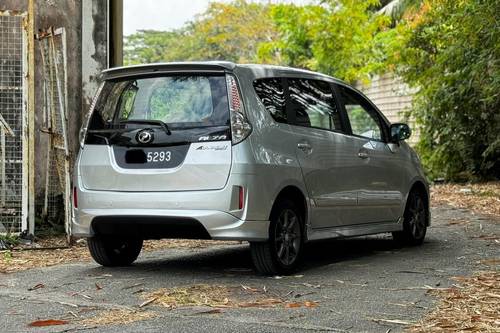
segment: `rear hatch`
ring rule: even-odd
[[[145,76],[123,77],[108,79],[101,88],[88,124],[85,139],[78,166],[82,184],[86,189],[93,190],[122,191],[170,191],[222,189],[225,185],[231,168],[231,137],[230,114],[225,74],[213,72],[201,73],[181,73],[149,74]]]

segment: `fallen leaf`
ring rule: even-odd
[[[95,283],[95,286],[97,290],[102,290],[102,286],[101,286],[97,283]]]
[[[30,288],[28,288],[28,291],[32,291],[43,288],[46,286],[42,283],[39,283],[34,286]]]
[[[260,290],[258,289],[243,285],[241,285],[242,289],[246,291],[255,292],[259,292]]]
[[[285,304],[285,308],[299,308],[303,305],[300,303],[295,302],[293,303],[287,303]]]
[[[122,290],[132,289],[133,288],[144,285],[144,283],[138,283],[128,286],[122,288]]]
[[[270,298],[268,299],[264,299],[258,300],[251,302],[244,302],[238,303],[238,307],[244,308],[253,307],[261,308],[272,307],[276,305],[276,304],[280,304],[284,302],[283,301],[279,299]]]
[[[156,297],[154,297],[150,299],[145,301],[139,305],[139,308],[141,308],[148,305],[153,302],[158,298]]]
[[[132,294],[136,294],[141,293],[145,291],[145,289],[139,289],[137,290],[132,292]]]
[[[305,301],[304,304],[304,306],[309,308],[313,308],[318,306],[318,303],[313,301]]]
[[[413,323],[413,322],[401,320],[393,319],[384,319],[370,318],[370,320],[371,320],[378,323],[387,323],[405,325],[412,325]]]
[[[212,310],[197,312],[190,315],[194,315],[211,314],[218,314],[223,313],[223,310],[218,308],[214,309],[210,309]]]
[[[321,285],[315,285],[308,283],[303,283],[301,284],[307,287],[315,288],[317,289],[321,287]]]
[[[28,326],[33,327],[43,327],[47,326],[64,325],[68,324],[70,322],[63,320],[58,320],[51,319],[47,320],[40,320],[31,322]]]

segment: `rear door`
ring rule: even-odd
[[[394,221],[398,218],[402,201],[402,190],[405,179],[404,169],[400,163],[401,159],[398,152],[392,152],[387,145],[388,133],[387,125],[379,112],[369,101],[356,91],[346,86],[338,86],[340,97],[348,119],[351,133],[347,138],[346,147],[351,147],[351,155],[352,165],[350,174],[347,176],[358,193],[358,204],[352,216],[353,222],[357,224],[376,222]]]
[[[231,137],[228,100],[225,74],[197,73],[195,74],[175,74],[111,80],[106,82],[97,101],[88,129],[84,147],[80,153],[79,172],[83,186],[90,190],[135,191],[171,191],[219,189],[225,187],[231,166]]]
[[[347,177],[350,173],[350,167],[348,157],[344,148],[346,137],[340,112],[330,83],[321,80],[288,78],[288,99],[287,108],[294,135],[293,143],[296,147],[297,158],[300,165],[309,196],[314,202],[312,212],[312,228],[322,228],[350,223],[350,212],[357,204],[356,192]]]

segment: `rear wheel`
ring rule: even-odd
[[[421,193],[417,191],[412,191],[409,195],[404,214],[403,230],[398,232],[393,232],[393,239],[402,245],[418,245],[422,244],[425,238],[427,227],[427,222],[429,214],[427,205],[425,204],[424,199]]]
[[[254,264],[258,272],[265,275],[288,274],[293,272],[299,264],[301,257],[303,245],[303,225],[301,215],[293,202],[289,200],[283,200],[274,208],[271,217],[269,235],[269,240],[265,242],[251,242],[251,253]]]
[[[88,248],[93,259],[102,266],[126,266],[132,264],[137,258],[142,248],[143,243],[143,239],[108,237],[95,236],[87,239]]]

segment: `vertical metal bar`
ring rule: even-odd
[[[63,63],[64,85],[64,98],[65,104],[64,111],[62,115],[63,123],[63,131],[65,146],[65,191],[64,196],[65,218],[65,226],[66,234],[68,238],[68,242],[70,241],[71,229],[71,187],[70,164],[71,164],[69,150],[66,127],[68,114],[67,115],[68,105],[68,95],[67,91],[68,86],[67,71],[67,49],[66,32],[64,26],[61,30],[62,51]]]
[[[1,161],[0,170],[1,186],[0,203],[0,207],[5,207],[6,189],[5,167],[6,162],[5,159],[5,147],[6,149],[5,140],[5,132],[2,123],[2,126],[0,126],[0,137]]]
[[[45,57],[45,40],[40,38],[39,43],[39,48],[41,56],[42,62],[42,66],[44,103],[44,119],[45,125],[48,131],[52,128],[51,121],[52,117],[51,116],[52,105],[49,101],[49,91],[47,85],[48,80],[46,67],[48,66],[47,61]],[[44,200],[44,204],[42,214],[43,218],[47,218],[48,214],[49,189],[50,179],[50,167],[51,155],[52,139],[52,135],[49,131],[47,142],[47,149],[46,164],[45,175]]]
[[[28,175],[28,190],[27,197],[28,205],[27,209],[28,217],[28,234],[34,234],[35,230],[35,158],[34,152],[35,134],[35,73],[34,69],[35,65],[34,35],[34,26],[35,0],[28,0],[28,17],[27,38],[28,50],[27,57],[28,62],[27,66],[28,76],[27,74],[28,82],[28,121],[27,125],[28,139],[28,159],[24,162],[28,164],[29,168]]]

